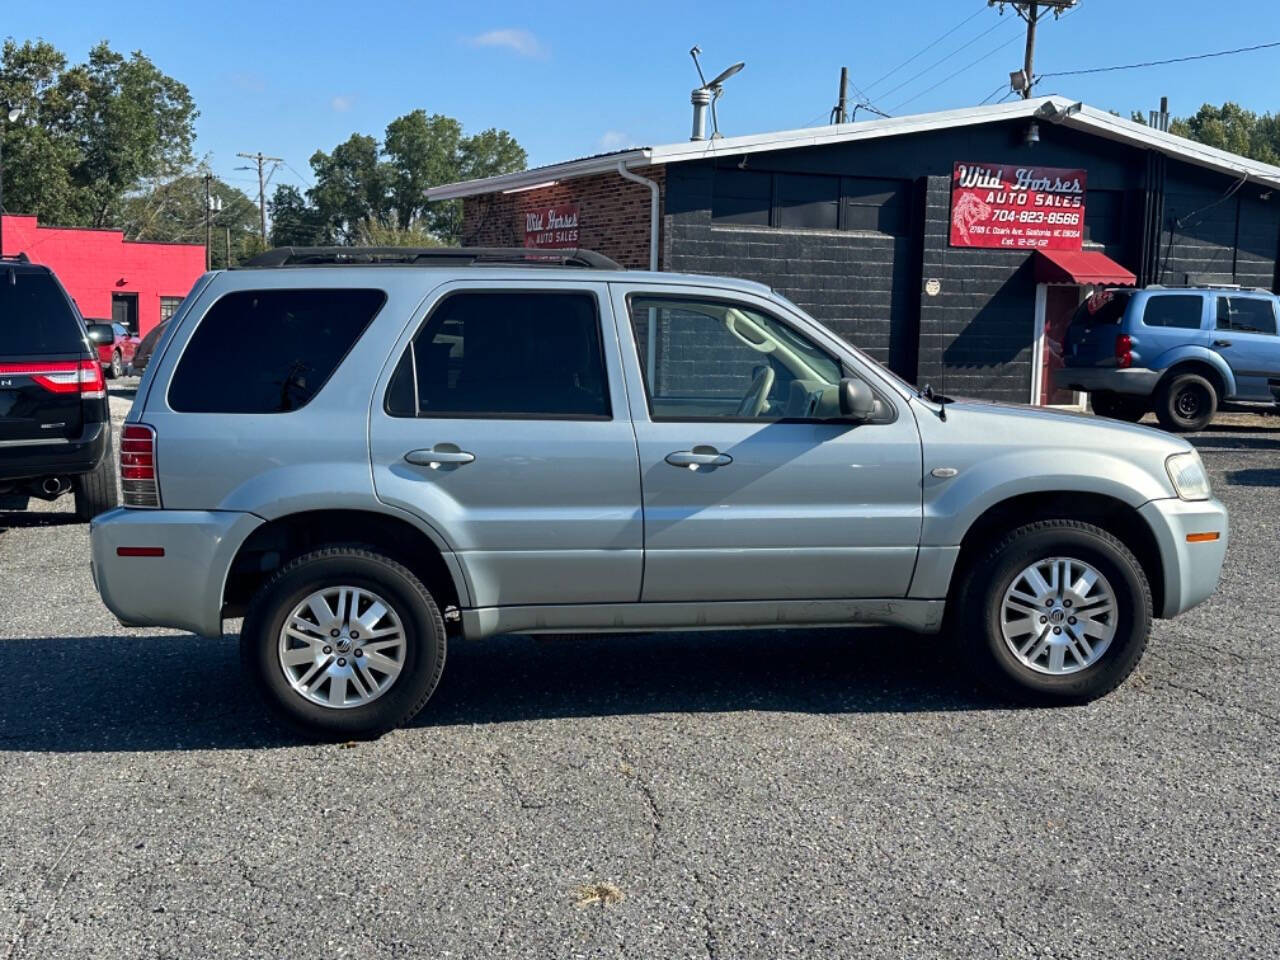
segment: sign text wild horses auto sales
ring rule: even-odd
[[[1020,249],[1078,250],[1082,247],[1086,190],[1085,170],[995,164],[955,163],[953,175],[950,242],[951,246]]]
[[[577,204],[558,204],[524,211],[525,235],[524,246],[528,248],[575,248],[579,246],[579,212]]]

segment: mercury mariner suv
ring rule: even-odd
[[[1175,617],[1214,592],[1227,546],[1227,518],[1195,450],[1183,440],[1139,426],[1023,407],[951,401],[905,383],[764,285],[739,280],[626,270],[590,251],[407,250],[282,249],[198,280],[157,346],[121,435],[122,505],[92,523],[93,578],[108,607],[128,626],[168,626],[220,637],[225,619],[242,617],[241,660],[275,711],[319,737],[373,736],[414,717],[440,681],[448,641],[514,634],[884,623],[945,636],[1002,692],[1046,703],[1078,703],[1110,692],[1136,667],[1155,617]]]

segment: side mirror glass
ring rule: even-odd
[[[108,344],[113,342],[114,338],[114,332],[111,324],[95,323],[91,323],[87,325],[87,330],[90,341],[96,344]]]
[[[872,418],[875,414],[877,403],[873,392],[866,382],[858,378],[843,378],[839,385],[839,404],[842,418],[856,422],[863,422]]]

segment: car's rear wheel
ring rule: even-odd
[[[123,359],[120,350],[113,351],[110,367],[108,372],[108,376],[114,379],[118,379],[122,377],[124,373]]]
[[[1137,422],[1145,415],[1149,408],[1149,403],[1146,398],[1110,392],[1090,393],[1090,400],[1094,413],[1100,416],[1132,422]]]
[[[1219,400],[1216,388],[1206,377],[1189,372],[1171,376],[1159,389],[1155,406],[1155,412],[1160,423],[1165,429],[1176,432],[1190,432],[1202,430],[1211,422],[1216,412]]]
[[[1039,521],[1016,529],[970,566],[961,590],[958,626],[979,679],[1001,695],[1044,704],[1082,703],[1107,694],[1127,678],[1143,655],[1152,622],[1152,602],[1149,584],[1138,560],[1118,539],[1093,524],[1064,519]]]
[[[112,446],[109,441],[102,458],[92,471],[74,478],[72,485],[74,500],[75,515],[78,520],[87,521],[98,515],[117,506],[119,502],[119,497]]]
[[[309,553],[288,563],[257,592],[246,615],[241,635],[242,664],[270,707],[289,724],[312,736],[333,739],[375,737],[410,720],[426,703],[438,683],[445,662],[446,634],[439,609],[428,590],[411,571],[389,558],[359,547],[332,547]]]

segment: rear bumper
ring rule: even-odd
[[[1228,546],[1228,515],[1225,507],[1218,501],[1186,501],[1174,498],[1149,501],[1139,511],[1156,537],[1164,569],[1164,604],[1155,614],[1163,618],[1173,617],[1203,602],[1215,592]],[[1187,542],[1188,534],[1219,533],[1217,541]]]
[[[73,440],[50,443],[45,442],[35,443],[18,442],[0,443],[0,480],[20,480],[62,475],[79,475],[92,471],[107,453],[110,435],[110,424],[105,422],[87,423],[80,436]]]
[[[161,626],[189,630],[201,636],[222,636],[222,599],[226,576],[236,552],[250,532],[264,521],[253,514],[225,511],[188,511],[118,508],[95,517],[91,524],[91,566],[94,583],[107,606],[125,626]],[[117,552],[120,547],[160,547],[165,551],[162,557],[120,557]]]
[[[1067,388],[1088,392],[1108,391],[1123,394],[1148,396],[1152,394],[1160,378],[1161,372],[1144,368],[1084,367],[1065,367],[1055,373],[1055,380]]]

